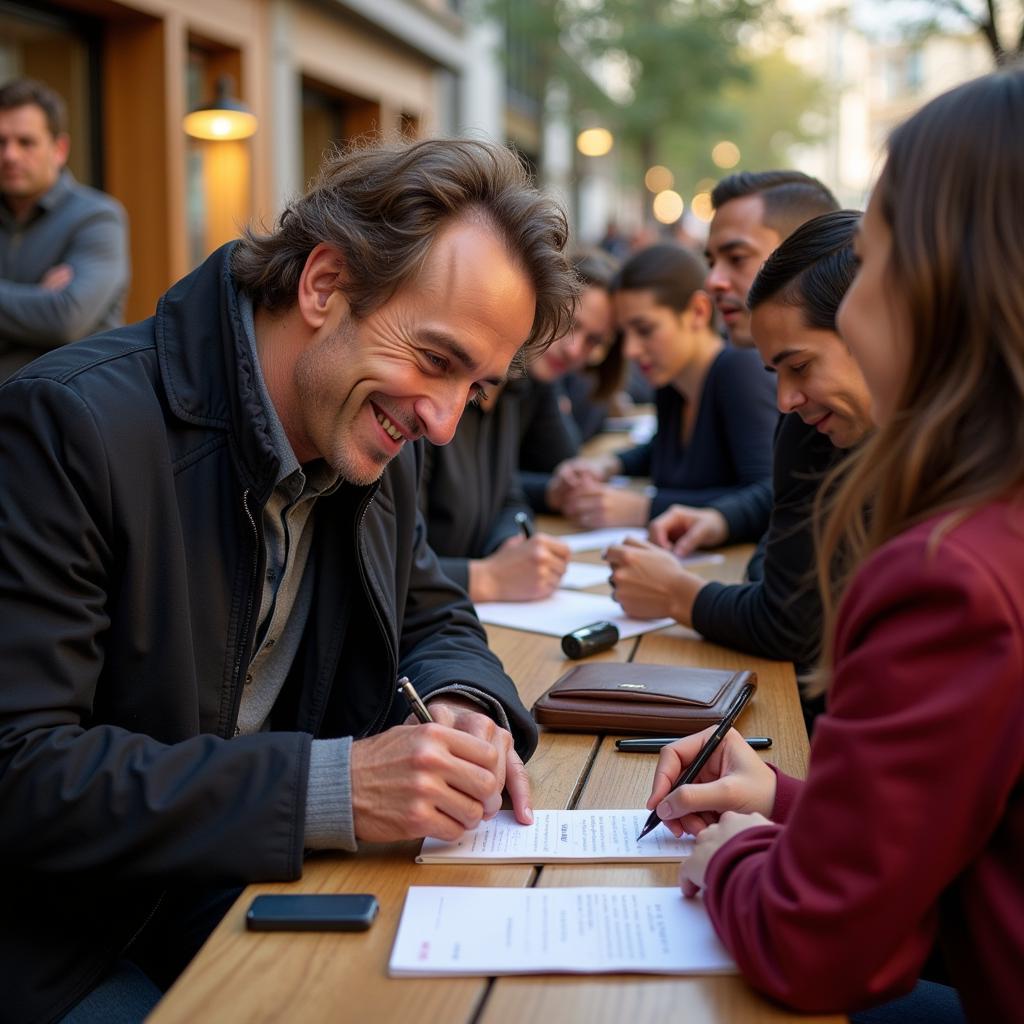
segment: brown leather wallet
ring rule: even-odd
[[[563,674],[534,705],[533,713],[537,722],[547,727],[571,731],[680,735],[690,734],[719,723],[741,688],[748,682],[756,685],[756,673],[744,670],[735,671],[646,664],[602,662],[578,665]]]

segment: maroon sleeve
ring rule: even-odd
[[[789,1006],[816,1012],[848,1011],[904,993],[912,987],[935,939],[938,897],[978,853],[995,828],[1016,776],[1005,768],[1017,756],[1016,715],[1022,661],[1020,628],[1011,600],[985,565],[952,535],[930,550],[926,531],[916,530],[879,549],[859,573],[842,606],[837,635],[837,665],[827,713],[817,720],[808,775],[783,825],[754,828],[735,837],[711,858],[704,897],[713,923],[749,982]]]

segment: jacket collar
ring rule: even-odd
[[[226,431],[242,481],[261,503],[269,495],[279,468],[268,421],[257,391],[255,361],[242,324],[237,287],[229,269],[234,241],[213,252],[201,265],[170,288],[158,302],[155,323],[156,345],[163,384],[171,410],[179,418],[194,425]]]

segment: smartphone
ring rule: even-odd
[[[376,897],[371,894],[263,894],[255,897],[246,914],[246,925],[249,930],[264,931],[363,931],[370,927],[379,909]]]

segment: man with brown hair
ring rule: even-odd
[[[125,989],[142,1016],[192,953],[184,933],[205,934],[225,905],[202,908],[198,886],[299,877],[304,847],[355,850],[359,842],[456,835],[497,811],[505,788],[520,821],[532,820],[524,760],[536,745],[535,727],[493,654],[465,594],[440,572],[416,507],[422,437],[440,445],[449,441],[467,401],[560,333],[573,296],[564,215],[529,186],[519,161],[506,149],[481,142],[452,140],[352,151],[329,161],[313,189],[283,212],[276,230],[225,246],[163,296],[152,319],[48,354],[0,388],[0,658],[7,680],[0,698],[0,859],[24,881],[8,901],[0,936],[6,1002],[20,1019],[55,1018],[74,1006],[77,1019],[102,1019]],[[416,726],[395,686],[400,675],[412,678],[437,724]]]
[[[78,183],[65,166],[70,145],[63,99],[45,84],[29,79],[17,79],[0,86],[0,381],[48,349],[121,324],[124,298],[130,277],[125,210],[110,196]]]

